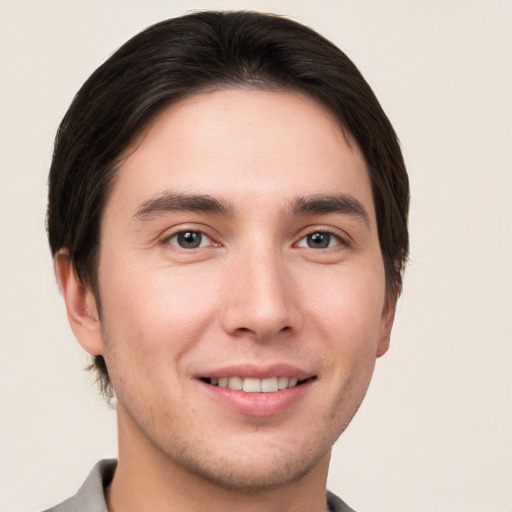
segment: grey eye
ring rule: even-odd
[[[193,249],[197,248],[204,247],[211,244],[211,240],[208,236],[203,233],[199,231],[185,230],[186,231],[181,231],[169,238],[169,243],[178,247],[185,249]]]
[[[305,247],[315,249],[323,249],[332,247],[336,246],[340,244],[340,239],[336,236],[328,232],[319,232],[321,231],[311,233],[301,239],[297,245],[300,247]]]

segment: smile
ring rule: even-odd
[[[284,364],[277,364],[268,366],[238,365],[210,370],[206,375],[198,376],[197,380],[202,384],[202,389],[219,404],[247,417],[269,417],[278,415],[298,405],[311,390],[318,378],[315,374],[297,367]]]
[[[307,380],[300,380],[294,377],[277,376],[259,379],[261,378],[247,377],[244,378],[237,376],[225,377],[206,379],[204,381],[211,385],[238,391],[242,391],[248,393],[273,393],[298,386],[302,384]]]

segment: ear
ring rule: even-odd
[[[395,315],[397,299],[397,294],[393,294],[386,298],[385,304],[381,319],[379,339],[377,350],[377,357],[380,357],[386,353],[389,347],[391,332],[393,325]]]
[[[95,299],[91,290],[79,280],[67,250],[60,250],[55,257],[55,269],[60,289],[63,295],[66,306],[68,319],[72,330],[75,336],[83,348],[92,355],[98,355],[103,353],[103,343],[98,312]]]

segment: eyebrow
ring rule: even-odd
[[[146,201],[135,211],[134,217],[141,220],[149,220],[154,217],[168,212],[177,211],[181,211],[200,212],[222,214],[229,216],[233,216],[233,206],[226,201],[218,199],[208,195],[185,194],[177,193],[167,192]]]
[[[158,196],[147,200],[135,211],[134,217],[143,221],[149,220],[159,215],[174,211],[183,211],[212,213],[230,216],[234,216],[234,207],[230,202],[204,194],[189,194],[166,192]],[[311,214],[316,215],[341,214],[359,217],[370,228],[369,214],[361,203],[352,196],[343,194],[335,195],[314,195],[297,197],[290,203],[290,210],[293,215]]]
[[[360,202],[352,196],[344,194],[338,194],[336,195],[315,195],[299,197],[292,201],[291,208],[294,215],[307,214],[327,215],[328,214],[340,214],[358,217],[365,223],[368,228],[370,227],[370,218],[368,212]]]

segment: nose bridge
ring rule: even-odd
[[[276,245],[267,240],[256,247],[252,244],[235,256],[229,278],[230,284],[228,291],[229,296],[224,314],[224,328],[232,333],[250,332],[259,339],[267,339],[282,331],[297,328],[298,317],[292,289],[293,285],[288,271],[285,257]]]

